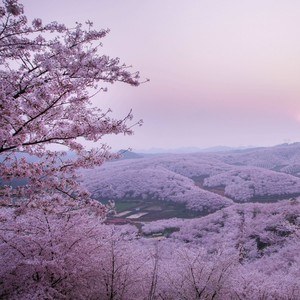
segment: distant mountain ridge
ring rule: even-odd
[[[224,152],[242,150],[256,148],[255,146],[248,146],[244,147],[244,146],[239,147],[235,147],[225,146],[219,145],[221,146],[215,146],[206,148],[194,147],[190,147],[172,148],[168,149],[162,148],[154,148],[142,150],[138,150],[134,151],[137,153],[144,154],[165,154],[163,153],[170,154],[181,154],[196,153],[217,152]]]

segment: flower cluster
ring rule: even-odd
[[[82,193],[75,174],[77,168],[90,168],[96,165],[101,165],[104,161],[115,157],[104,144],[97,149],[85,151],[82,140],[97,142],[105,135],[116,134],[133,134],[131,110],[123,119],[115,119],[110,116],[111,110],[105,111],[92,106],[90,91],[94,89],[93,96],[106,89],[106,83],[123,82],[133,86],[139,86],[139,72],[131,73],[126,65],[120,63],[119,58],[112,58],[100,53],[101,41],[110,30],[95,30],[91,21],[84,24],[78,23],[71,29],[56,22],[44,25],[41,19],[35,18],[30,25],[25,15],[23,7],[17,0],[4,0],[0,9],[0,79],[0,156],[1,162],[0,177],[6,185],[0,192],[7,199],[17,195],[28,198],[46,192],[63,194],[73,198],[87,198],[87,194]],[[17,178],[27,179],[27,185],[11,190],[12,181]],[[56,148],[52,146],[58,145],[65,149],[64,153],[50,150]],[[29,161],[19,152],[31,155]],[[62,155],[72,151],[72,158]]]

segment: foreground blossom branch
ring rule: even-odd
[[[90,195],[81,189],[75,171],[79,168],[89,168],[96,165],[101,165],[105,160],[114,158],[115,154],[109,153],[109,147],[103,144],[97,149],[86,151],[81,140],[97,142],[106,135],[115,134],[132,135],[132,122],[131,110],[124,119],[115,119],[110,116],[110,110],[104,111],[91,105],[91,97],[107,89],[103,84],[122,82],[136,87],[140,84],[138,71],[131,73],[129,67],[120,63],[119,59],[100,54],[101,40],[108,34],[109,30],[94,30],[92,22],[88,21],[85,25],[78,23],[71,29],[56,22],[44,25],[41,19],[34,19],[30,25],[24,13],[23,5],[16,0],[3,0],[0,9],[0,79],[0,156],[1,165],[0,177],[7,186],[0,188],[1,198],[9,201],[15,196],[30,199],[39,199],[45,194],[54,196],[58,194],[83,201],[91,202]],[[25,178],[28,184],[11,189],[11,181],[17,178]],[[53,151],[53,145],[64,146],[65,151]],[[36,159],[31,161],[19,152],[28,154]],[[67,155],[67,151],[73,152],[72,158]],[[135,125],[142,125],[139,120]]]

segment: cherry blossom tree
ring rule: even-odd
[[[156,274],[155,269],[152,264],[154,259],[152,247],[148,245],[142,245],[137,238],[136,231],[136,227],[130,226],[106,226],[104,238],[102,245],[98,254],[97,259],[99,263],[99,272],[94,280],[97,282],[97,290],[98,299],[105,299],[109,300],[116,299],[148,299],[152,299],[154,289],[153,278]]]
[[[162,275],[162,281],[166,282],[166,289],[161,289],[162,299],[184,299],[188,300],[193,299],[227,299],[227,292],[228,280],[233,272],[236,261],[234,257],[223,254],[212,254],[208,256],[205,249],[200,247],[187,249],[181,246],[173,254],[172,260],[175,260],[169,266],[165,266],[168,271],[164,271]]]
[[[141,120],[134,124],[130,122],[133,117],[131,111],[122,119],[115,119],[110,116],[111,110],[105,111],[93,106],[91,98],[106,90],[106,84],[121,82],[134,86],[139,86],[139,72],[130,72],[130,67],[120,63],[119,58],[112,58],[101,53],[101,39],[107,35],[110,30],[95,30],[91,21],[85,24],[77,23],[72,29],[57,23],[43,24],[42,19],[34,19],[30,25],[24,12],[24,7],[16,0],[3,0],[0,9],[0,81],[0,148],[1,160],[0,177],[7,185],[1,188],[1,198],[9,200],[13,197],[20,196],[31,200],[40,199],[45,193],[54,195],[58,194],[83,201],[91,202],[90,194],[80,188],[75,172],[77,168],[89,168],[96,165],[100,165],[106,160],[116,156],[109,152],[109,147],[104,144],[92,150],[86,150],[83,145],[84,140],[96,142],[101,140],[103,136],[113,134],[133,134],[132,125],[141,124]],[[17,178],[27,178],[28,184],[11,189],[11,181]],[[19,152],[24,152],[36,158],[32,163]],[[62,151],[54,151],[56,145],[64,146]],[[73,159],[66,155],[67,151],[74,153]]]
[[[93,295],[95,283],[94,279],[99,273],[96,266],[100,267],[98,263],[97,255],[102,244],[102,239],[105,229],[101,224],[102,216],[97,219],[94,215],[90,215],[81,210],[70,210],[71,201],[66,201],[63,206],[62,199],[51,198],[51,201],[43,201],[42,205],[35,207],[29,205],[25,208],[3,207],[0,211],[1,224],[0,229],[0,255],[1,259],[0,284],[0,299],[65,299],[66,297],[79,299]]]
[[[102,223],[102,216],[97,217],[93,214],[89,214],[83,209],[70,210],[70,205],[74,202],[66,201],[64,206],[60,198],[57,203],[52,197],[51,201],[44,201],[43,205],[38,207],[28,206],[22,210],[17,210],[12,207],[5,207],[0,210],[0,255],[1,259],[0,282],[0,299],[138,299],[143,291],[143,285],[144,261],[147,261],[147,252],[143,253],[142,248],[137,246],[134,242],[136,235],[136,228],[131,226],[124,226],[117,228]]]
[[[68,28],[64,25],[54,22],[44,25],[41,19],[34,19],[31,24],[27,21],[23,5],[16,0],[3,0],[0,6],[0,151],[0,254],[2,263],[0,274],[0,299],[98,299],[101,292],[99,282],[102,277],[101,260],[105,252],[106,228],[102,223],[109,208],[92,199],[89,193],[80,186],[76,171],[80,168],[90,168],[116,156],[109,152],[109,147],[103,144],[98,148],[87,151],[84,147],[84,141],[100,142],[103,136],[113,134],[122,134],[129,135],[133,133],[132,127],[142,122],[133,123],[131,110],[122,120],[110,117],[111,110],[105,111],[93,106],[92,98],[107,89],[105,85],[120,82],[135,86],[139,85],[139,72],[131,73],[129,67],[120,63],[120,59],[101,54],[101,39],[105,37],[109,30],[95,30],[91,21],[84,24],[76,23],[75,28]],[[15,179],[26,179],[26,184],[12,188]],[[54,150],[59,146],[62,150]]]

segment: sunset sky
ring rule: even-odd
[[[154,148],[207,147],[219,145],[234,146],[268,146],[288,142],[300,141],[300,0],[294,0],[165,0],[50,0],[24,0],[25,12],[29,18],[40,17],[45,23],[54,20],[71,26],[76,22],[93,21],[96,28],[110,28],[111,32],[103,41],[103,48],[99,49],[105,54],[120,57],[122,62],[133,66],[133,70],[139,70],[142,78],[150,78],[150,82],[136,88],[122,84],[109,85],[108,93],[100,94],[96,104],[104,108],[111,107],[116,117],[123,117],[132,107],[136,120],[144,119],[144,126],[137,128],[134,136],[109,138],[105,140],[115,149],[131,147],[135,150]]]

